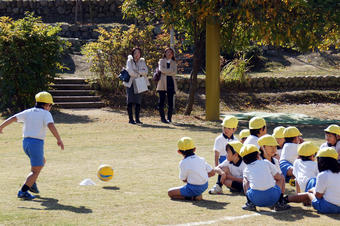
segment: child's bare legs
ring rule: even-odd
[[[306,204],[310,204],[311,202],[315,197],[313,193],[308,193],[308,192],[306,193],[300,193],[296,195],[289,195],[288,198],[288,202],[302,203]]]
[[[282,174],[280,180],[276,181],[276,186],[277,184],[278,188],[279,186],[283,195],[285,191],[285,179],[283,175]]]
[[[36,181],[41,171],[44,166],[33,166],[31,167],[31,171],[28,175],[26,179],[25,183],[28,187],[32,187],[32,186]],[[45,157],[44,159],[44,165],[46,162]]]
[[[180,190],[181,187],[173,187],[175,188],[170,188],[168,191],[168,196],[172,199],[178,199],[182,200],[186,198],[185,197],[181,195]]]
[[[293,178],[294,178],[293,171],[293,167],[290,167],[287,172],[287,176],[289,176]]]

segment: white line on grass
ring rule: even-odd
[[[215,220],[205,221],[195,222],[191,222],[183,224],[171,225],[174,226],[186,226],[203,225],[214,224],[223,221],[230,221],[242,219],[258,216],[263,215],[270,215],[271,212],[264,214],[257,213],[245,215],[237,216],[226,216]]]

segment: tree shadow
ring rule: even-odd
[[[86,206],[75,207],[75,206],[59,204],[58,202],[59,200],[57,199],[44,197],[36,196],[36,199],[32,200],[34,202],[42,203],[40,204],[45,207],[44,209],[34,208],[29,208],[27,209],[42,210],[62,210],[78,213],[88,214],[94,212],[90,209],[85,207]],[[27,208],[25,207],[18,207],[21,208]]]
[[[54,121],[57,123],[73,124],[78,123],[88,123],[96,121],[96,119],[91,119],[86,115],[81,115],[71,114],[63,112],[58,111],[54,111],[53,113]]]
[[[105,186],[101,188],[104,188],[102,189],[111,190],[120,190],[120,188],[115,186]]]

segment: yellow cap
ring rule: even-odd
[[[224,121],[220,124],[224,127],[227,128],[237,128],[238,124],[238,120],[235,116],[227,115],[223,120]]]
[[[253,117],[249,122],[249,129],[259,129],[264,127],[265,125],[266,127],[266,123],[265,120],[261,117]]]
[[[311,142],[307,141],[309,142],[303,142],[300,146],[299,144],[298,151],[298,155],[301,156],[311,156],[315,154],[318,150],[319,149],[316,145]]]
[[[35,98],[36,102],[46,103],[51,104],[53,104],[53,99],[51,94],[45,91],[41,92],[38,92],[40,93],[36,94]]]
[[[289,138],[294,137],[302,136],[302,135],[299,130],[295,127],[294,126],[290,126],[290,127],[285,128],[283,133],[285,138]]]
[[[255,145],[251,144],[246,144],[248,145],[243,145],[240,151],[240,154],[239,155],[243,158],[245,156],[254,152],[260,152],[258,148]]]
[[[250,134],[250,133],[249,129],[244,129],[240,131],[239,135],[240,139],[246,138],[251,135]]]
[[[189,137],[181,137],[183,138],[179,139],[177,145],[179,150],[184,151],[194,149],[195,147],[193,140]]]
[[[275,128],[272,135],[273,136],[276,138],[284,138],[284,134],[283,134],[285,127],[281,126],[279,126]]]
[[[333,158],[337,160],[338,160],[338,155],[337,151],[333,148],[329,147],[326,147],[324,148],[319,151],[318,150],[317,157],[328,157]]]
[[[260,137],[258,141],[259,146],[265,146],[263,145],[272,146],[277,146],[279,145],[275,138],[272,136],[268,134],[265,135]]]
[[[233,147],[234,150],[239,154],[240,154],[240,151],[243,145],[241,142],[237,141],[231,141],[233,142],[229,142],[228,144]]]
[[[334,124],[329,126],[323,131],[335,134],[340,135],[340,126]]]

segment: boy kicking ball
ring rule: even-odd
[[[55,126],[54,127],[54,122],[50,111],[53,103],[53,99],[50,93],[46,92],[40,92],[35,96],[36,102],[35,107],[26,110],[14,115],[3,122],[0,126],[0,134],[4,128],[14,122],[24,122],[23,133],[23,148],[26,155],[30,158],[31,166],[31,171],[28,175],[24,184],[16,196],[25,200],[31,200],[36,197],[28,192],[39,193],[36,183],[36,181],[46,161],[44,157],[44,141],[46,134],[46,127],[48,127],[51,132],[57,140],[58,147],[59,145],[63,151],[64,145]]]
[[[194,143],[190,137],[183,137],[177,142],[178,148],[178,153],[184,156],[184,159],[179,163],[180,170],[179,179],[186,183],[184,186],[171,188],[168,190],[168,194],[171,199],[190,200],[202,200],[202,194],[208,187],[208,177],[214,176],[215,173],[210,165],[202,158],[194,154],[196,150]]]

